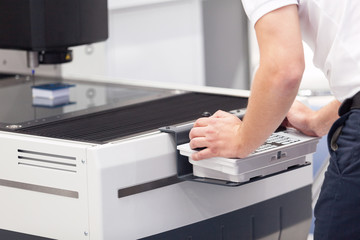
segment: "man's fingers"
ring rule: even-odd
[[[205,138],[206,137],[196,137],[198,138],[194,138],[190,141],[189,145],[190,143],[190,147],[191,149],[202,148],[207,147],[207,142]]]
[[[189,134],[189,138],[192,139],[200,137],[203,137],[205,135],[205,131],[206,131],[205,127],[195,127],[191,129]]]
[[[219,110],[215,112],[211,117],[219,118],[220,117],[225,117],[229,115],[230,114],[226,112],[221,110]]]
[[[214,156],[210,149],[208,148],[206,148],[202,150],[195,153],[191,155],[191,158],[195,161],[201,160],[213,157]]]

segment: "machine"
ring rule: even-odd
[[[311,151],[303,151],[302,144],[293,143],[289,145],[290,153],[302,161],[264,175],[253,175],[244,181],[234,178],[219,182],[204,165],[193,168],[190,159],[179,154],[178,147],[188,141],[188,132],[194,120],[202,116],[204,112],[212,113],[219,109],[242,114],[246,109],[249,92],[203,87],[167,87],[150,84],[137,84],[108,79],[93,81],[35,76],[31,79],[26,76],[14,76],[10,74],[0,79],[0,148],[1,152],[0,171],[0,239],[93,239],[97,240],[130,239],[305,239],[311,222],[311,186],[312,182]],[[65,0],[0,0],[0,30],[12,34],[0,36],[0,47],[29,51],[29,68],[44,63],[59,63],[69,61],[67,47],[102,40],[107,38],[106,1],[100,0],[83,1]],[[45,85],[49,84],[72,86],[66,94],[67,102],[49,101],[54,99],[52,93],[46,102],[39,102],[33,91],[34,85]],[[285,154],[288,147],[284,146],[274,161],[289,160]],[[201,170],[204,176],[197,176]]]
[[[71,104],[59,106],[35,106],[32,101],[31,82],[24,79],[5,79],[1,81],[0,95],[2,99],[0,143],[2,156],[0,164],[0,184],[1,202],[0,237],[6,239],[72,239],[275,239],[305,239],[311,220],[311,194],[312,172],[311,165],[305,164],[265,177],[259,177],[235,186],[205,183],[181,177],[177,165],[177,144],[173,134],[158,129],[172,129],[187,126],[204,112],[213,112],[220,108],[227,111],[246,108],[248,92],[240,91],[235,95],[206,88],[201,92],[143,86],[77,81],[66,79],[43,79],[38,77],[37,82],[42,83],[58,81],[77,85],[70,90]],[[178,133],[186,138],[187,132]]]
[[[41,64],[53,64],[70,62],[72,59],[72,52],[68,47],[103,41],[108,38],[108,23],[107,0],[63,0],[59,1],[47,0],[0,0],[0,48],[7,49],[27,50],[27,59],[29,68],[34,68]]]

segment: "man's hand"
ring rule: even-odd
[[[292,127],[307,135],[312,136],[316,136],[320,137],[326,135],[332,125],[338,118],[338,109],[341,103],[337,100],[333,100],[318,111],[314,111],[309,108],[305,105],[298,101],[295,101],[292,106],[287,115],[284,125],[288,127]]]
[[[230,158],[236,158],[240,147],[239,144],[239,131],[242,123],[240,119],[234,115],[220,110],[210,117],[206,118],[201,118],[196,121],[189,135],[190,139],[190,147],[193,149],[206,147],[206,148],[192,155],[193,160],[200,160],[217,156],[220,156]]]
[[[316,113],[316,112],[312,110],[302,103],[298,101],[295,101],[290,109],[284,122],[285,127],[292,127],[305,134],[309,136],[318,136],[312,128],[310,124]]]

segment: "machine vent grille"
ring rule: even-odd
[[[144,132],[153,130],[158,128],[195,120],[202,116],[203,112],[215,113],[219,109],[226,111],[245,108],[247,104],[247,98],[197,93],[188,93],[175,96],[132,105],[122,107],[58,121],[35,126],[18,129],[17,132],[41,136],[88,142],[101,143]]]
[[[18,149],[18,164],[24,166],[28,166],[35,167],[44,168],[63,171],[72,172],[76,173],[76,157],[72,157],[70,156],[53,154],[41,152],[31,151],[22,149]]]

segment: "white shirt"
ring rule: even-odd
[[[341,101],[352,96],[360,90],[360,0],[339,0],[335,1],[323,0],[242,0],[246,12],[253,26],[264,14],[284,6],[294,4],[298,4],[298,9],[303,39],[312,49],[314,53],[313,61],[315,66],[321,69],[329,81],[330,88],[337,99]]]

